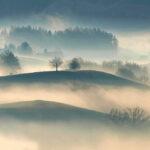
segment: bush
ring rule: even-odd
[[[80,67],[80,59],[78,58],[73,58],[69,64],[69,69],[73,70],[77,70],[80,69],[81,65]]]

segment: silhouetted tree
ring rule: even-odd
[[[63,63],[63,61],[60,57],[57,57],[53,58],[53,59],[49,61],[49,63],[51,66],[56,68],[56,71],[58,71],[59,65],[60,67]]]
[[[80,69],[81,65],[80,64],[80,60],[77,58],[73,58],[69,64],[69,67],[71,70],[75,70]]]
[[[4,52],[0,54],[0,64],[2,68],[10,72],[10,74],[12,74],[16,72],[20,69],[21,69],[20,65],[19,60],[11,51],[8,50],[4,51]]]
[[[19,46],[18,45],[18,49],[17,47],[19,53],[26,55],[31,55],[33,52],[32,47],[28,44],[30,43],[24,42]]]

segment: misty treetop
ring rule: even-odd
[[[63,49],[73,50],[117,50],[118,46],[118,41],[116,37],[111,33],[109,33],[97,28],[69,28],[63,31],[57,31],[53,33],[51,31],[40,28],[34,28],[30,26],[25,26],[27,27],[13,27],[11,28],[9,33],[5,33],[5,37],[11,42],[22,42],[27,41],[28,43],[32,43],[32,45],[41,47],[46,47],[50,48],[59,47]]]
[[[69,65],[69,69],[73,70],[77,70],[81,68],[80,59],[81,58],[74,58],[70,61]]]
[[[148,83],[150,81],[149,78],[149,72],[147,67],[143,65],[140,65],[136,63],[128,62],[121,61],[117,61],[113,60],[115,61],[103,61],[101,66],[104,71],[107,71],[111,73],[116,74],[123,77],[130,79],[139,81],[140,82]]]
[[[22,44],[18,46],[17,49],[20,54],[27,55],[31,55],[33,51],[31,46],[28,44],[30,43],[24,42],[22,43],[20,43]]]
[[[21,67],[18,57],[15,56],[11,51],[7,50],[3,52],[0,54],[0,65],[1,71],[7,72],[7,73],[11,74],[16,73],[19,69],[20,71]]]

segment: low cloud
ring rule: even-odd
[[[13,150],[38,150],[38,144],[35,142],[31,141],[28,139],[20,136],[12,135],[6,135],[0,134],[0,141],[1,149],[10,150],[10,149]]]
[[[103,0],[99,1],[83,0],[82,2],[78,0],[75,2],[67,0],[61,0],[63,1],[55,0],[56,1],[50,0],[45,0],[43,3],[41,0],[37,0],[35,4],[34,0],[30,1],[23,0],[22,2],[19,2],[15,0],[13,4],[12,5],[10,0],[5,0],[7,1],[1,1],[0,4],[0,18],[1,20],[5,20],[7,18],[20,19],[25,18],[25,19],[31,16],[35,16],[37,14],[39,16],[44,14],[46,17],[47,15],[54,16],[63,16],[63,18],[67,18],[69,20],[76,22],[80,22],[83,24],[88,24],[86,23],[93,24],[91,23],[96,24],[97,23],[107,27],[112,28],[118,29],[121,28],[125,30],[126,29],[132,28],[132,30],[142,29],[145,28],[149,28],[149,5],[150,3],[147,1],[139,1],[139,0],[135,3],[134,1],[128,0],[124,1],[120,0],[112,1],[107,1]]]
[[[124,87],[120,87],[102,86],[98,86],[93,84],[69,83],[64,84],[43,84],[23,85],[25,84],[18,85],[18,84],[10,86],[4,85],[0,88],[0,91],[1,99],[0,103],[13,102],[20,101],[43,100],[59,102],[76,106],[95,110],[103,112],[108,112],[113,108],[139,107],[145,109],[148,113],[149,111],[150,104],[149,102],[149,98],[150,94],[149,90],[142,90],[134,88]],[[130,95],[130,101],[126,100],[128,95]],[[22,98],[22,94],[27,96],[23,97]]]
[[[104,61],[102,64],[102,69],[105,71],[119,75],[119,76],[134,80],[145,83],[149,83],[149,71],[148,67],[144,66],[145,65],[140,65],[136,63],[127,62],[119,61]]]
[[[105,125],[105,127],[100,124],[96,124],[95,122],[86,124],[82,122],[41,122],[36,122],[38,123],[32,122],[33,123],[20,122],[12,119],[10,124],[8,121],[1,121],[0,138],[1,147],[9,150],[11,145],[11,150],[25,150],[25,148],[28,150],[47,150],[51,149],[60,150],[75,150],[79,149],[84,150],[100,150],[98,149],[104,150],[108,149],[115,150],[120,150],[120,146],[122,150],[142,150],[145,146],[145,150],[148,150],[150,146],[149,139],[150,135],[148,134],[150,133],[144,134],[145,130],[143,131],[132,132],[128,127],[126,130],[120,130],[120,128],[109,127],[109,125]]]

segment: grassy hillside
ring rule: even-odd
[[[9,76],[0,77],[0,83],[9,83],[7,84],[14,83],[53,83],[57,83],[72,82],[76,82],[74,81],[85,83],[90,83],[102,85],[119,86],[128,86],[140,88],[148,88],[147,86],[142,84],[131,81],[114,75],[102,72],[96,71],[78,71],[74,72],[68,71],[57,71],[59,72],[53,71],[49,71],[51,72],[37,72],[33,73],[21,74]]]
[[[40,121],[44,120],[49,121],[69,121],[73,120],[90,121],[103,121],[107,120],[107,115],[102,113],[90,110],[72,106],[60,103],[45,101],[38,100],[36,101],[30,101],[13,103],[5,104],[1,104],[0,107],[0,117],[1,119],[6,118],[4,119],[8,118],[17,119],[27,121]]]

